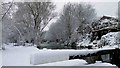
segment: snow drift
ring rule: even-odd
[[[30,61],[30,56],[31,54],[39,52],[39,51],[36,47],[32,46],[27,47],[23,46],[13,46],[10,44],[11,45],[7,45],[5,46],[6,50],[2,51],[2,54],[0,56],[2,56],[2,66],[31,66]]]
[[[69,60],[69,56],[78,55],[78,54],[81,55],[79,54],[84,55],[91,53],[94,53],[96,51],[92,50],[88,50],[90,51],[84,50],[45,50],[47,51],[42,51],[38,53],[31,55],[31,59],[29,60],[31,60],[31,64],[35,64],[34,65],[46,63],[54,62],[66,60]]]
[[[98,52],[98,51],[102,50],[115,49],[113,48],[104,48],[100,49],[95,49],[91,50],[93,49],[89,50],[88,49],[78,50],[42,50],[38,52],[40,53],[35,53],[31,55],[30,60],[31,64],[36,65],[41,64],[54,62],[61,61],[69,60],[69,56],[74,56],[81,55],[85,55]]]

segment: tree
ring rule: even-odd
[[[61,22],[64,26],[64,32],[65,30],[64,34],[65,33],[67,45],[71,44],[69,43],[71,38],[71,34],[72,35],[74,31],[73,27],[74,29],[73,20],[73,13],[74,5],[73,5],[70,3],[69,3],[65,5],[63,9],[63,12],[61,13],[60,20]]]
[[[76,32],[76,28],[77,30],[81,36],[83,36],[88,33],[90,33],[91,29],[91,23],[94,19],[96,15],[95,10],[96,9],[93,9],[91,5],[87,4],[75,4],[77,3],[73,4],[69,3],[66,5],[65,6],[63,10],[63,13],[61,15],[60,20],[61,18],[61,23],[63,23],[65,28],[67,39],[68,44],[70,44],[74,42],[76,42],[78,36],[76,37],[75,38]]]
[[[120,0],[118,3],[118,18],[120,21]]]
[[[63,11],[61,12],[60,16],[57,21],[57,22],[52,25],[51,26],[48,32],[53,36],[56,37],[57,34],[59,38],[60,37],[62,36],[64,40],[65,44],[66,43],[65,45],[67,45],[71,47],[71,44],[77,41],[78,41],[79,36],[78,33],[78,31],[80,35],[83,35],[89,33],[89,31],[91,27],[88,26],[91,26],[91,22],[92,22],[96,15],[95,11],[92,7],[91,5],[83,4],[73,3],[75,4],[70,3],[66,3],[68,4],[64,5]],[[61,28],[59,29],[54,29],[56,28]],[[62,34],[61,36],[58,34]],[[57,37],[56,39],[58,39]],[[61,32],[58,32],[59,31]]]
[[[90,28],[92,28],[91,25],[93,21],[94,21],[96,17],[96,13],[95,10],[91,5],[87,4],[79,4],[76,6],[76,10],[75,14],[79,24],[78,23],[79,29],[78,27],[78,32],[83,35],[87,33],[90,33],[92,29]],[[89,29],[89,30],[88,31],[88,29]]]
[[[13,33],[14,27],[13,29],[12,23],[13,21],[11,19],[11,12],[13,9],[13,4],[14,6],[13,0],[12,2],[8,2],[4,3],[6,2],[1,2],[0,5],[1,11],[0,18],[1,16],[0,20],[2,23],[1,22],[2,25],[1,30],[2,28],[1,32],[2,30],[1,34],[2,32],[2,38],[1,42],[4,43],[6,43],[10,41],[10,37],[14,36],[13,35]],[[5,49],[5,48],[2,44],[2,48]]]
[[[56,23],[52,23],[48,31],[47,31],[45,39],[47,39],[49,41],[55,41],[60,40],[58,41],[62,40],[61,41],[65,40],[65,36],[64,33],[65,35],[64,31],[65,33],[64,29],[63,24],[58,21]]]
[[[15,22],[19,28],[22,32],[23,39],[25,40],[26,39],[24,38],[29,36],[30,38],[29,34],[32,34],[31,38],[32,36],[34,40],[34,43],[39,46],[41,42],[41,37],[44,29],[47,25],[55,16],[54,9],[55,9],[55,5],[51,2],[26,2],[22,3],[16,3],[17,7],[18,7],[16,13],[15,13],[13,18],[15,19]],[[21,26],[24,28],[19,27]]]
[[[13,5],[13,1],[11,2],[6,3],[2,2],[0,4],[1,12],[0,16],[0,20],[3,20],[6,15],[10,13],[10,9],[11,10]]]

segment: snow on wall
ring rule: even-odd
[[[31,64],[35,64],[34,65],[46,63],[59,61],[68,60],[69,60],[69,56],[74,55],[79,55],[77,54],[81,55],[79,54],[84,55],[85,55],[89,53],[93,53],[96,51],[92,50],[88,50],[90,51],[84,50],[47,50],[45,51],[41,51],[38,53],[31,55],[31,59],[29,60],[31,60]]]
[[[60,53],[62,52],[47,51],[43,52],[42,52],[31,55],[30,59],[31,57],[30,62],[30,63],[35,65],[40,64],[53,62],[65,60],[68,60],[69,58],[70,57],[64,54],[61,55]]]
[[[95,53],[101,50],[115,49],[113,48],[103,48],[101,49],[95,49],[87,50],[89,49],[77,50],[42,50],[38,53],[32,54],[30,58],[30,63],[34,65],[42,64],[47,63],[55,62],[60,61],[69,60],[69,56],[83,55],[86,55],[90,53]]]

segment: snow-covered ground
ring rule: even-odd
[[[75,59],[73,60],[69,60],[56,62],[49,63],[37,65],[38,66],[115,66],[117,65],[113,65],[109,63],[103,63],[99,61],[95,62],[97,63],[92,64],[88,64],[85,60],[79,59]]]
[[[5,66],[30,66],[31,65],[30,62],[30,55],[39,51],[38,49],[32,46],[30,47],[16,46],[6,46],[6,50],[2,51],[2,65]]]
[[[96,63],[87,65],[88,66],[115,66],[117,65],[113,65],[109,63],[103,63],[100,61],[96,61]]]
[[[87,50],[52,50],[48,49],[38,50],[36,47],[32,46],[26,46],[28,47],[24,46],[6,46],[6,50],[2,51],[2,65],[4,66],[89,66],[89,65],[92,66],[102,66],[107,64],[109,66],[116,66],[108,63],[100,63],[90,64],[88,65],[87,62],[86,61],[81,59],[69,60],[68,59],[66,60],[59,61],[59,58],[60,60],[62,56],[63,57],[67,55],[71,55],[76,54],[79,52],[82,54],[86,53]],[[39,59],[34,62],[36,62],[40,61],[40,62],[44,61],[42,62],[46,61],[50,61],[49,63],[39,64],[35,65],[31,64],[31,57]],[[53,62],[52,60],[56,59],[53,57],[56,57],[57,61]],[[94,52],[94,50],[89,50],[92,52]],[[37,57],[34,56],[38,55],[37,56]],[[102,49],[97,49],[100,50]],[[38,56],[39,55],[41,56]],[[49,57],[50,56],[52,57]]]
[[[49,63],[36,65],[39,66],[83,66],[87,64],[88,63],[84,60],[80,59],[75,59],[73,60],[68,60],[56,62]]]

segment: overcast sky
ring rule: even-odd
[[[66,4],[68,2],[78,2],[76,3],[82,2],[86,2],[92,5],[93,5],[93,6],[96,10],[98,16],[108,15],[113,16],[117,16],[118,3],[120,0],[49,0],[55,3],[57,7],[56,6],[56,11],[59,12],[61,11],[65,3]],[[43,2],[48,0],[13,0],[18,2],[25,1],[42,1]],[[11,0],[0,0],[3,1],[13,1]]]
[[[86,2],[92,5],[93,5],[93,6],[96,10],[98,16],[108,15],[113,16],[117,16],[118,5],[118,1],[120,0],[106,0],[102,1],[98,0],[94,1],[96,0],[83,0],[85,1],[77,0],[64,0],[56,1],[58,0],[53,0],[51,1],[55,2],[56,6],[57,5],[56,9],[59,13],[61,11],[65,3],[66,5],[67,2],[71,2],[71,3],[75,2],[79,3],[80,2]]]

